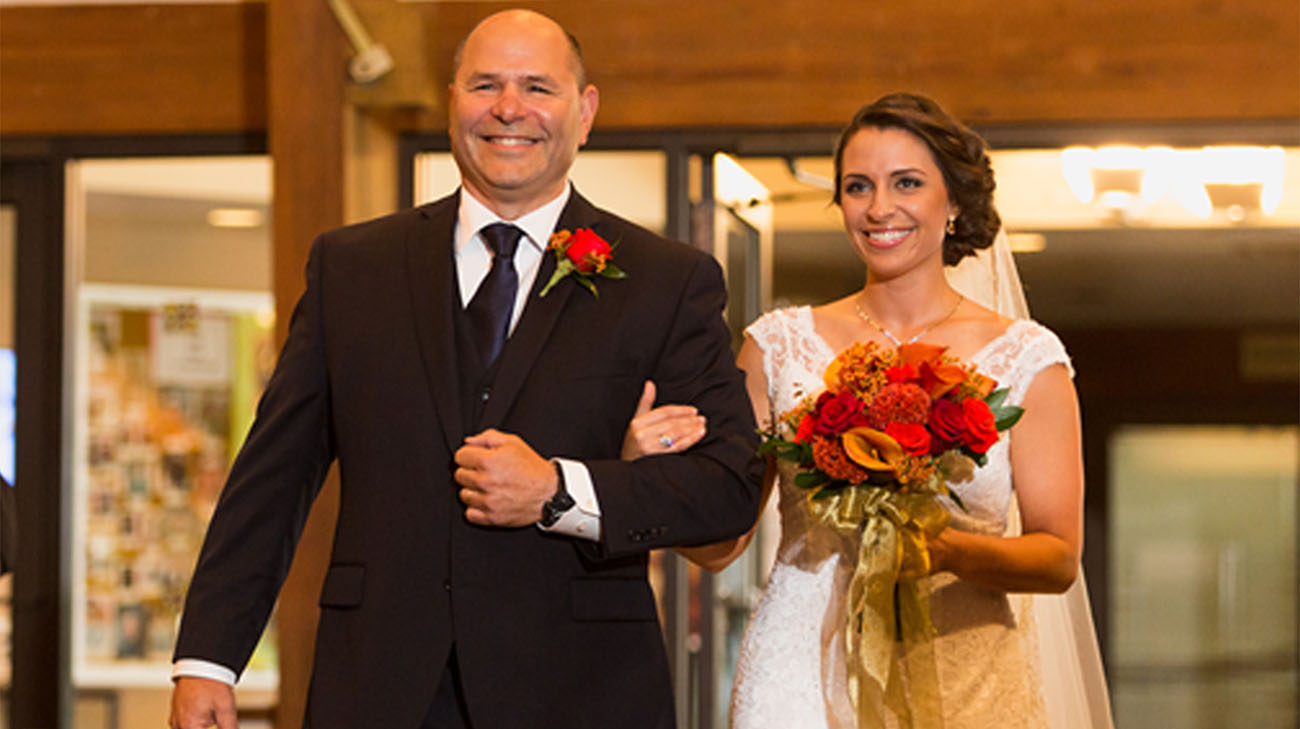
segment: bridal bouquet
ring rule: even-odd
[[[808,397],[781,418],[775,433],[767,434],[760,450],[796,466],[795,484],[809,492],[809,508],[819,520],[859,540],[858,561],[847,592],[847,645],[852,694],[859,708],[861,726],[878,726],[879,718],[865,715],[880,703],[864,698],[870,682],[899,716],[927,715],[934,702],[923,696],[938,685],[925,678],[933,672],[933,660],[922,661],[933,627],[915,581],[931,572],[926,542],[947,525],[948,513],[939,502],[944,495],[963,506],[948,484],[969,480],[1001,433],[1016,423],[1024,409],[1006,404],[1007,391],[969,365],[945,354],[946,347],[915,343],[888,350],[873,343],[857,343],[837,355],[824,372],[824,390]],[[908,700],[894,666],[899,641],[922,649],[907,651],[912,699]]]

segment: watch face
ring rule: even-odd
[[[543,504],[542,509],[542,517],[539,523],[545,527],[549,527],[559,520],[562,515],[575,505],[575,503],[571,495],[565,490],[559,490],[551,500]]]

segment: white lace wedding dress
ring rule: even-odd
[[[735,674],[731,711],[733,729],[853,729],[856,725],[848,692],[844,652],[844,593],[854,565],[856,545],[832,529],[814,521],[805,504],[805,493],[794,485],[788,471],[777,481],[782,537],[769,583],[747,629]],[[1002,593],[959,580],[947,572],[922,580],[922,592],[930,594],[938,678],[945,729],[957,729],[1108,725],[1102,724],[1050,721],[1044,700],[1032,595]],[[772,311],[746,329],[761,349],[773,412],[779,415],[822,387],[822,372],[835,354],[814,330],[811,309],[805,307]],[[1020,404],[1035,375],[1050,364],[1071,364],[1056,335],[1032,320],[1020,319],[970,359],[979,371],[1011,389],[1009,403]],[[988,453],[988,462],[971,481],[954,486],[967,510],[948,504],[953,527],[983,534],[1007,535],[1019,532],[1018,511],[1013,496],[1008,441],[1004,436]]]

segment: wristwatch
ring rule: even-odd
[[[566,489],[564,474],[563,470],[558,462],[553,462],[557,473],[557,490],[550,500],[542,504],[540,525],[545,528],[550,528],[570,509],[575,505],[575,501]]]

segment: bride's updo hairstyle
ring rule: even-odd
[[[909,132],[925,143],[942,173],[951,200],[960,211],[955,223],[956,232],[945,236],[943,244],[944,265],[953,266],[966,257],[991,245],[1001,225],[1000,217],[993,205],[994,180],[985,141],[929,98],[913,93],[892,93],[861,108],[840,134],[835,155],[835,179],[834,202],[840,205],[843,157],[845,148],[852,137],[863,128],[899,129]]]

